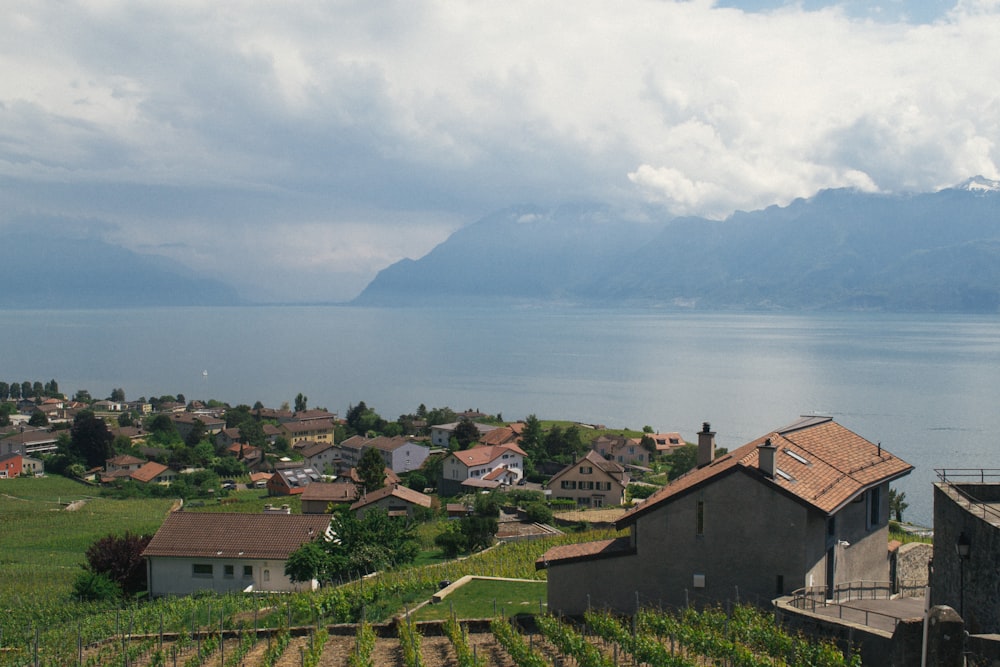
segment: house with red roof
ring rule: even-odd
[[[516,484],[524,477],[524,459],[526,454],[516,443],[490,446],[478,446],[463,450],[453,452],[446,457],[442,465],[442,477],[439,481],[438,490],[442,496],[452,496],[461,493],[463,483],[467,480],[477,481],[489,478],[493,481],[498,481],[505,484]]]
[[[615,522],[618,530],[630,530],[626,537],[551,548],[536,563],[536,568],[547,568],[549,609],[581,615],[589,605],[631,613],[638,604],[711,604],[733,599],[763,603],[801,588],[820,587],[832,591],[837,584],[856,581],[889,581],[888,500],[889,483],[910,473],[913,466],[827,417],[804,417],[795,422],[715,458],[715,434],[706,422],[698,437],[698,467],[667,485]]]
[[[284,574],[285,562],[290,554],[306,542],[316,539],[329,539],[329,515],[315,515],[222,513],[194,513],[180,511],[170,513],[141,555],[147,560],[148,590],[151,597],[171,595],[188,595],[202,591],[229,592],[284,592],[310,590],[317,586],[316,582],[294,583]]]

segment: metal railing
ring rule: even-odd
[[[977,498],[960,485],[974,483],[985,484],[989,483],[1000,485],[1000,469],[934,469],[940,482],[947,484],[967,503],[970,513],[980,514],[984,520],[1000,522],[1000,512],[990,506],[989,502]]]
[[[873,627],[888,626],[894,629],[900,618],[889,614],[853,607],[844,603],[852,601],[885,599],[889,600],[895,596],[891,582],[857,581],[837,584],[828,598],[828,589],[824,586],[804,587],[793,592],[789,605],[795,608]],[[918,588],[916,582],[901,582],[900,588],[915,592]]]

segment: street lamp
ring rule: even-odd
[[[971,539],[962,531],[956,541],[955,548],[959,559],[960,571],[960,605],[959,614],[964,618],[964,564],[970,558]]]

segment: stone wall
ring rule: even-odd
[[[928,581],[928,565],[933,554],[933,548],[931,544],[915,542],[900,546],[896,554],[896,589],[901,595],[915,597],[922,595]]]

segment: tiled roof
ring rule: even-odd
[[[332,483],[322,482],[314,482],[306,487],[301,496],[302,501],[352,502],[357,498],[358,492],[357,488],[352,482],[336,482]]]
[[[514,444],[507,444],[505,445],[483,446],[473,447],[469,449],[455,452],[452,455],[466,467],[471,467],[480,465],[484,465],[493,461],[500,457],[505,453],[516,453],[522,456],[526,456],[525,452],[518,446]]]
[[[282,425],[286,432],[293,434],[320,431],[331,431],[336,427],[331,419],[320,419],[318,420],[310,420],[302,422],[294,421],[284,422]]]
[[[872,486],[904,476],[912,470],[911,465],[827,417],[805,417],[790,425],[754,440],[702,467],[689,472],[655,493],[642,504],[622,517],[615,525],[619,528],[629,525],[639,517],[660,505],[731,472],[743,472],[827,514],[833,514],[849,501]],[[772,479],[760,472],[758,446],[769,440],[776,447],[775,466],[777,472]]]
[[[167,518],[143,552],[143,556],[193,557],[204,558],[246,558],[282,560],[304,543],[326,532],[331,518],[327,515],[312,515],[172,512]]]
[[[479,440],[482,445],[499,445],[517,441],[518,435],[514,429],[508,426],[494,429],[480,436]]]
[[[583,461],[587,461],[600,470],[620,483],[623,483],[626,478],[625,467],[616,462],[607,460],[596,451],[590,449],[585,456],[572,463],[553,475],[549,483],[550,489],[553,482],[565,474],[571,472],[583,463]]]
[[[408,444],[416,444],[426,448],[424,443],[418,443],[411,438],[400,436],[389,437],[385,436],[379,436],[366,441],[364,446],[375,448],[381,451],[392,452],[401,447]]]
[[[311,444],[301,450],[301,453],[304,458],[308,459],[314,456],[334,447],[333,443],[325,442],[315,442],[309,441]]]
[[[122,466],[140,464],[145,462],[141,459],[130,455],[124,454],[107,459],[106,463],[111,465]]]
[[[391,496],[415,505],[426,507],[431,507],[432,499],[427,495],[397,484],[391,484],[373,492],[367,494],[352,505],[350,509],[354,510],[374,503]]]
[[[498,479],[502,477],[510,472],[506,466],[500,466],[491,471],[487,474],[483,476],[483,479],[491,481]]]
[[[147,462],[129,476],[133,479],[140,482],[147,483],[168,470],[168,466],[155,462]]]
[[[552,547],[536,560],[536,569],[543,569],[553,564],[564,564],[579,560],[589,560],[622,555],[633,550],[630,539],[627,535],[626,537],[563,545]]]

